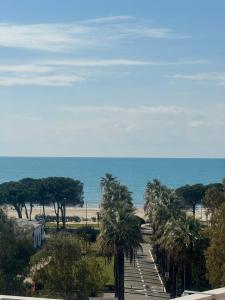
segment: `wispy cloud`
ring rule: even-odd
[[[38,76],[32,75],[34,76],[0,76],[0,86],[16,86],[14,85],[21,86],[25,86],[23,85],[30,86],[28,85],[37,86],[70,86],[77,82],[78,82],[86,80],[82,77],[77,76],[73,75],[54,75],[42,76]]]
[[[172,76],[173,79],[184,80],[194,81],[201,82],[212,82],[215,84],[221,85],[225,85],[225,72],[221,73],[205,73],[187,74],[179,74]]]
[[[78,60],[50,60],[40,63],[49,66],[69,66],[74,67],[72,66],[81,67],[101,67],[122,66],[168,66],[187,65],[191,65],[206,64],[209,62],[206,60],[194,60],[172,61],[156,61],[142,60],[120,59],[100,59],[96,60],[90,59],[82,59]]]
[[[136,18],[132,16],[123,15],[120,15],[116,16],[102,17],[90,19],[82,21],[79,23],[90,24],[98,24],[111,23],[117,21],[125,21],[136,20]]]
[[[156,106],[138,106],[132,107],[112,106],[104,105],[102,106],[59,106],[58,105],[57,110],[68,112],[79,113],[92,113],[97,114],[95,113],[106,114],[106,113],[115,114],[122,113],[135,115],[140,114],[161,114],[176,115],[187,112],[184,108],[176,106],[162,106],[164,105]]]
[[[39,64],[35,64],[31,63],[31,64],[26,63],[24,64],[0,64],[0,73],[47,73],[51,71],[52,71],[52,67],[45,65]]]
[[[22,155],[35,155],[78,156],[82,155],[111,156],[165,156],[169,154],[173,156],[208,156],[209,154],[213,157],[217,152],[217,156],[224,157],[224,141],[221,137],[221,132],[225,131],[224,112],[224,105],[219,106],[213,105],[201,107],[201,114],[199,114],[199,109],[188,106],[175,106],[171,105],[147,106],[136,105],[127,107],[122,105],[106,106],[102,105],[82,106],[77,105],[67,106],[56,106],[57,114],[61,117],[56,119],[51,116],[55,114],[52,107],[45,107],[45,113],[35,112],[28,114],[25,112],[20,112],[16,113],[10,117],[2,111],[0,122],[5,129],[0,132],[1,141],[11,146],[8,151],[1,148],[1,152],[16,154],[18,155],[18,149],[20,149]],[[215,146],[220,150],[215,152]]]
[[[56,52],[69,51],[73,51],[77,49],[96,48],[114,47],[117,41],[120,42],[128,39],[145,38],[164,39],[185,37],[173,32],[172,28],[167,28],[151,25],[145,21],[134,18],[130,16],[113,16],[79,21],[71,23],[54,23],[40,24],[24,24],[0,23],[0,47],[20,48]]]
[[[62,59],[55,59],[53,60],[45,60],[21,64],[0,64],[0,86],[27,85],[58,85],[62,86],[64,85],[69,86],[81,81],[93,79],[100,76],[99,72],[103,68],[114,68],[121,67],[119,68],[138,67],[167,67],[179,65],[189,65],[204,64],[208,62],[204,60],[180,61],[169,62],[125,59],[72,59],[68,60]]]

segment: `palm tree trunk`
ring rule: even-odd
[[[124,255],[123,251],[120,250],[118,253],[117,265],[118,283],[118,300],[124,300]]]
[[[176,298],[177,288],[177,269],[175,265],[173,263],[173,269],[172,284],[172,294],[174,298]]]
[[[192,264],[190,261],[187,265],[186,270],[186,276],[185,274],[186,280],[186,289],[191,289],[192,287]]]
[[[182,273],[182,291],[186,290],[186,263],[183,264]]]
[[[118,283],[117,268],[117,263],[118,257],[117,259],[117,254],[115,254],[114,259],[114,274],[115,288],[115,298],[119,297],[118,296]]]

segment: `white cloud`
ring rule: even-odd
[[[81,77],[73,75],[58,75],[60,76],[54,75],[50,75],[46,76],[30,76],[32,77],[24,76],[20,77],[16,76],[9,76],[1,77],[0,75],[0,86],[12,86],[17,85],[22,86],[26,85],[49,86],[70,86],[77,82],[84,81],[85,79]]]
[[[216,73],[212,72],[214,73],[205,73],[187,74],[179,74],[172,76],[172,78],[180,80],[187,80],[201,82],[212,82],[216,84],[223,85],[225,85],[225,72],[221,73]]]
[[[189,111],[188,110],[181,107],[175,106],[140,106],[130,107],[114,106],[110,106],[104,105],[102,106],[59,106],[58,105],[57,110],[68,112],[79,113],[92,113],[96,114],[97,113],[106,114],[108,113],[113,114],[117,114],[119,113],[136,115],[140,114],[144,115],[145,114],[150,114],[154,115],[155,114],[176,115],[183,113],[187,113]]]
[[[218,118],[220,119],[215,120],[217,119],[212,119],[198,120],[194,120],[188,123],[188,126],[196,128],[205,128],[216,127],[220,128],[225,126],[225,120],[224,122],[222,118]]]
[[[85,20],[80,23],[93,24],[100,24],[109,23],[117,21],[122,21],[133,20],[137,19],[135,17],[124,15],[120,15],[116,16],[102,17],[91,19]]]
[[[0,119],[1,124],[5,128],[0,133],[0,139],[4,147],[0,149],[1,154],[22,155],[80,156],[171,156],[218,156],[224,157],[224,139],[220,139],[225,128],[224,115],[224,105],[217,106],[213,105],[201,107],[201,115],[196,107],[195,111],[191,106],[175,106],[171,105],[159,106],[132,106],[128,107],[120,106],[67,106],[57,107],[59,117],[54,118],[54,111],[46,106],[45,113],[38,114],[35,110],[31,115],[21,111],[21,117],[17,114],[10,117],[3,112]]]
[[[179,38],[179,36],[173,33],[172,29],[168,28],[163,28],[155,26],[149,25],[144,22],[129,16],[113,16],[109,17],[104,17],[90,20],[86,20],[69,23],[25,24],[0,23],[0,47],[22,48],[27,49],[56,52],[65,51],[73,51],[77,49],[97,48],[114,47],[117,41],[140,38],[154,38],[158,39]]]
[[[81,67],[102,67],[123,66],[166,66],[187,65],[192,65],[205,64],[209,62],[206,60],[194,60],[172,61],[156,61],[142,60],[120,59],[90,59],[68,60],[62,60],[58,59],[60,60],[52,60],[44,61],[40,63],[49,66],[69,66],[74,67],[72,66]]]
[[[112,68],[121,67],[125,68],[130,67],[171,66],[177,65],[204,64],[208,62],[201,60],[165,62],[161,61],[155,61],[124,59],[74,59],[70,60],[60,59],[55,59],[53,60],[45,60],[21,64],[0,64],[0,86],[27,85],[72,85],[80,81],[92,79],[98,77],[103,74],[98,70],[104,68]]]
[[[45,65],[31,64],[25,63],[27,64],[13,64],[15,65],[9,64],[10,65],[4,64],[0,64],[0,73],[46,73],[52,71],[52,67],[50,67]]]

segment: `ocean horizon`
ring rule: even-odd
[[[148,158],[114,157],[12,157],[2,156],[0,159],[0,183],[4,182],[17,180],[28,177],[35,178],[42,178],[52,176],[60,176],[69,177],[80,180],[84,185],[84,199],[89,207],[96,207],[100,204],[101,196],[100,181],[105,173],[110,173],[117,178],[123,184],[127,185],[133,196],[134,203],[137,207],[143,205],[143,199],[145,187],[147,183],[155,178],[159,179],[162,183],[167,185],[171,188],[175,188],[187,184],[203,183],[204,184],[219,182],[225,177],[225,158]]]

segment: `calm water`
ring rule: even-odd
[[[85,198],[89,206],[96,206],[100,199],[100,188],[99,183],[101,178],[106,172],[111,173],[115,176],[133,192],[134,201],[136,205],[143,203],[143,195],[145,186],[147,181],[157,178],[170,187],[177,187],[186,184],[220,182],[225,176],[225,159],[180,159],[126,158],[2,158],[0,160],[0,182],[12,180],[17,180],[26,177],[41,178],[51,176],[61,176],[70,177],[78,179],[84,183],[85,194]]]

